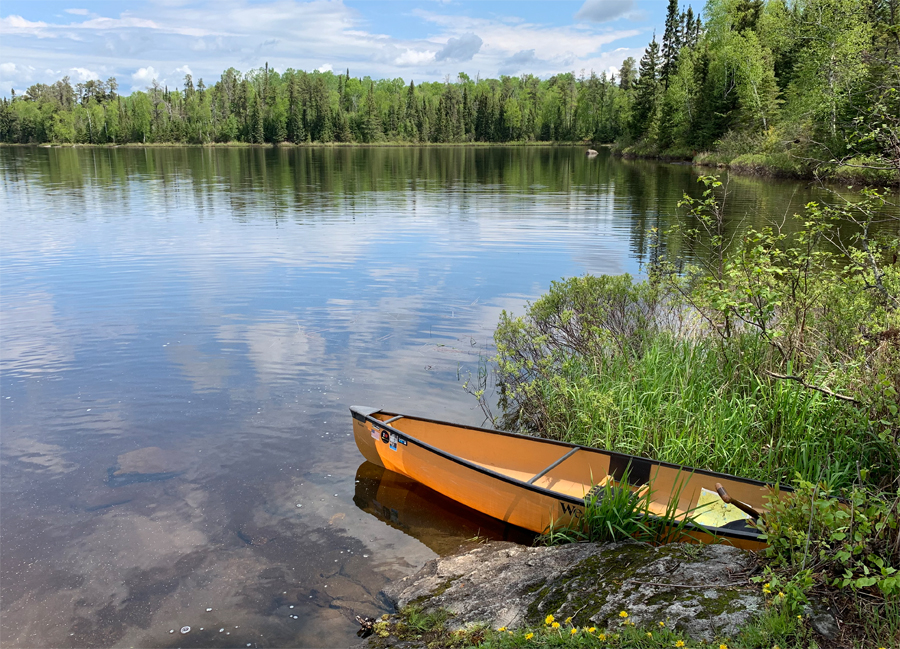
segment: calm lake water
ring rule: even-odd
[[[578,148],[291,149],[90,149],[0,148],[0,385],[2,536],[0,645],[13,647],[345,647],[356,641],[354,615],[375,615],[387,610],[378,590],[476,535],[518,539],[522,536],[402,478],[363,463],[351,436],[350,404],[369,405],[476,425],[484,420],[463,382],[492,351],[492,333],[502,309],[519,312],[558,278],[586,273],[640,273],[648,253],[647,229],[674,223],[681,193],[699,194],[694,167],[600,158],[588,160]],[[801,184],[733,177],[728,209],[733,222],[779,218],[822,194]]]

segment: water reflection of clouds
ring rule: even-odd
[[[166,355],[170,362],[179,367],[182,374],[192,383],[194,392],[199,393],[220,390],[226,387],[227,379],[235,374],[235,370],[230,367],[229,360],[223,355],[202,352],[196,345],[180,344],[174,344],[166,347]]]
[[[14,298],[4,297],[0,317],[0,329],[2,333],[2,345],[0,349],[0,366],[3,372],[14,373],[39,374],[58,371],[75,360],[74,345],[69,331],[57,323],[58,317],[52,295],[41,292]]]
[[[285,313],[282,320],[277,322],[262,322],[254,324],[228,324],[220,326],[216,337],[221,343],[230,344],[238,343],[246,345],[248,357],[256,371],[258,381],[263,383],[296,378],[298,374],[316,368],[321,362],[325,353],[325,339],[318,333],[304,329],[293,314]]]
[[[54,444],[50,444],[26,437],[22,437],[9,441],[4,440],[2,458],[3,464],[8,464],[12,461],[24,463],[26,468],[49,474],[57,474],[68,473],[77,469],[78,465],[63,458],[66,449]]]

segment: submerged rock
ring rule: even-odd
[[[186,460],[178,453],[156,447],[146,447],[119,455],[115,466],[109,468],[107,483],[112,487],[118,487],[138,482],[147,482],[171,479],[183,473],[187,466]]]
[[[540,626],[549,613],[561,620],[572,616],[574,625],[616,628],[621,624],[620,611],[627,611],[629,621],[642,628],[665,622],[667,627],[680,629],[696,639],[707,641],[733,635],[764,607],[763,599],[747,578],[756,565],[754,554],[723,545],[702,546],[678,544],[656,547],[632,542],[602,545],[577,544],[555,547],[527,547],[505,542],[493,542],[459,554],[431,560],[417,573],[386,587],[385,593],[400,609],[414,603],[426,612],[445,609],[455,615],[446,624],[456,630],[480,621],[498,627]]]

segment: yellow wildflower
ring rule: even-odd
[[[658,622],[658,623],[661,628],[664,627],[665,627],[665,622],[663,621]]]
[[[548,625],[552,624],[554,621],[555,617],[551,614],[552,615],[548,615],[545,619],[545,624]]]
[[[565,623],[569,623],[571,622],[573,618],[570,616],[565,619]]]
[[[607,637],[606,634],[602,633],[600,633],[597,637],[601,642],[605,641]]]
[[[532,639],[534,636],[534,634],[530,632],[525,635],[525,639],[528,640]]]
[[[785,598],[785,594],[784,593],[780,591],[777,596],[779,599],[783,599]]]
[[[764,594],[771,594],[771,590],[770,583],[765,583],[762,589]]]
[[[593,634],[594,633],[596,632],[596,627],[590,627],[588,630],[588,632]]]
[[[728,649],[727,645],[723,643],[724,644],[720,644],[719,649]]]
[[[551,625],[551,627],[555,629],[560,627],[560,623],[554,621]]]
[[[628,617],[628,613],[624,610],[619,613],[619,617],[623,618],[627,618]]]
[[[507,631],[507,632],[509,635],[513,635],[515,634],[511,631]]]
[[[675,647],[680,648],[684,647],[685,645],[685,644],[682,640],[678,640],[675,644]]]
[[[573,635],[577,634],[577,628],[575,628],[573,627],[570,632],[571,635]]]
[[[499,628],[498,627],[498,631],[503,632],[501,631],[505,631],[508,629],[504,626]]]
[[[647,632],[646,635],[647,637],[652,639],[652,634],[651,632]]]

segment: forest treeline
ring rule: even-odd
[[[875,171],[900,172],[900,0],[708,0],[701,17],[670,0],[664,32],[659,40],[655,34],[640,62],[626,58],[616,75],[588,72],[558,74],[544,80],[529,74],[480,80],[461,73],[453,80],[420,83],[289,69],[279,73],[267,66],[242,73],[230,67],[211,86],[185,75],[181,88],[168,88],[155,82],[145,90],[121,96],[115,78],[74,84],[66,77],[51,85],[36,84],[0,104],[0,140],[12,143],[179,143],[448,142],[586,141],[617,144],[627,153],[691,158],[701,152],[712,152],[705,160],[729,162],[742,155],[767,155],[766,164],[797,166],[836,161]]]

